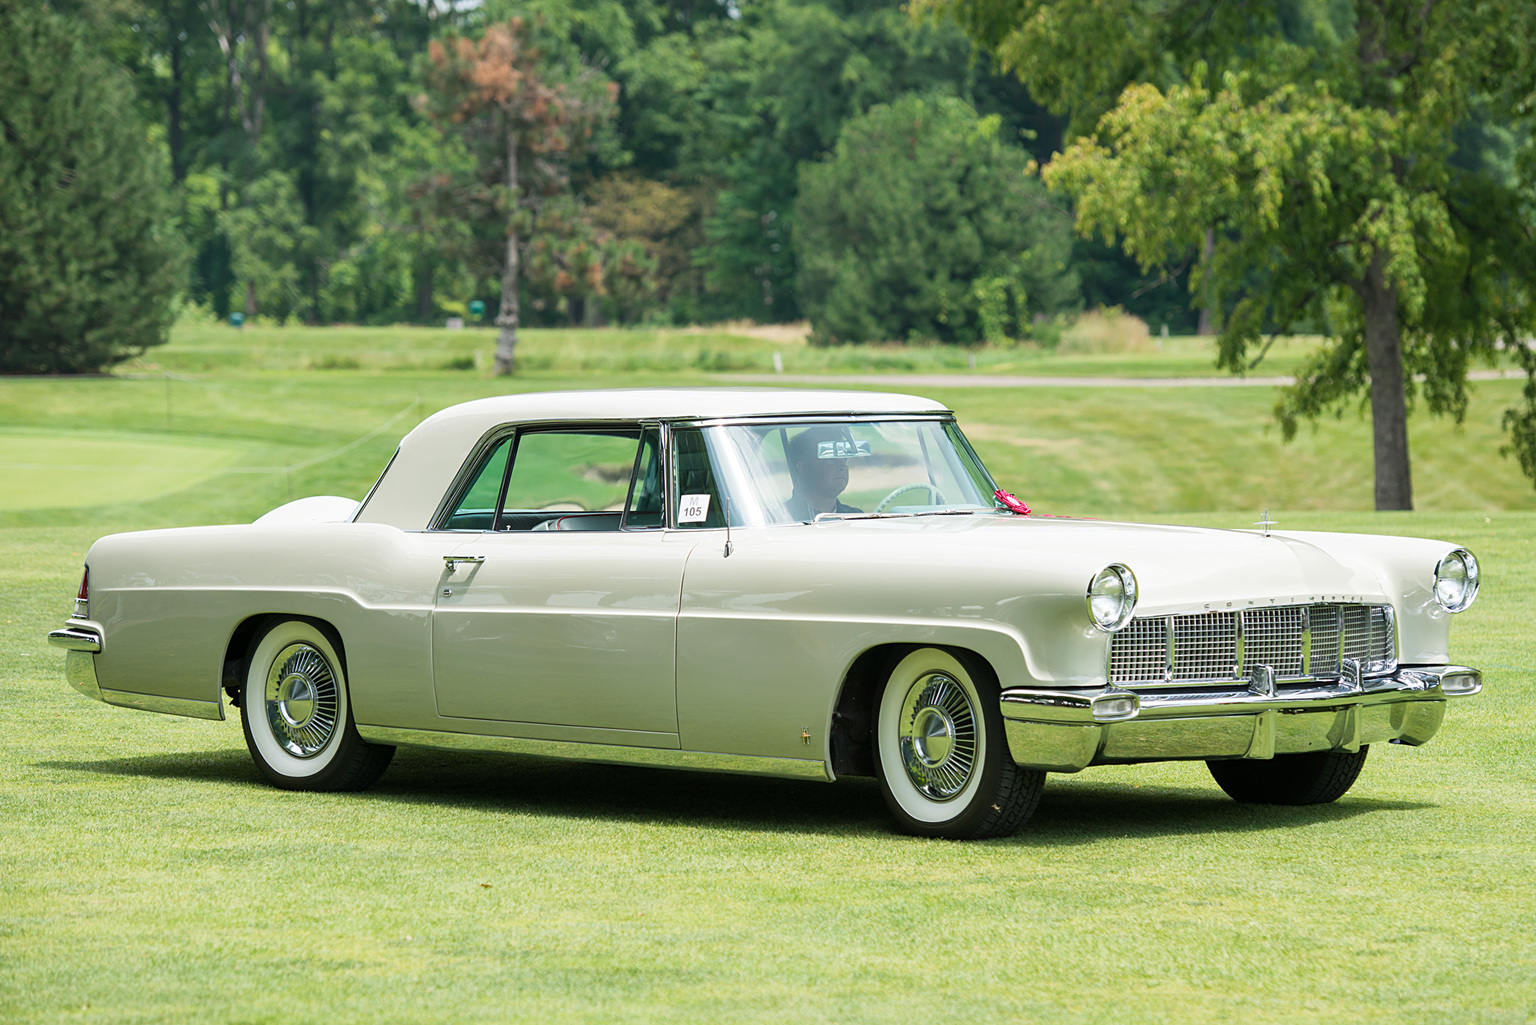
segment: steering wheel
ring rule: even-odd
[[[881,499],[874,508],[875,513],[883,513],[896,504],[897,498],[916,492],[924,492],[929,500],[920,504],[931,505],[946,505],[946,500],[938,488],[928,482],[912,482],[898,487]]]

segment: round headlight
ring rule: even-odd
[[[1135,578],[1129,568],[1119,564],[1112,564],[1099,571],[1093,578],[1088,589],[1087,597],[1090,616],[1095,626],[1110,633],[1125,627],[1129,622],[1137,600],[1137,586]]]
[[[1434,591],[1437,602],[1446,610],[1453,613],[1463,611],[1473,603],[1479,589],[1479,572],[1476,558],[1465,549],[1456,549],[1442,558],[1436,567],[1435,574]]]

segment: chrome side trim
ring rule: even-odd
[[[358,733],[366,741],[383,744],[406,744],[449,749],[547,757],[630,765],[656,766],[829,781],[835,778],[822,760],[740,755],[722,753],[541,740],[415,729],[408,729],[357,724]]]
[[[95,670],[95,659],[92,653],[77,649],[69,649],[66,655],[65,666],[66,681],[76,690],[88,697],[98,701],[103,700]]]
[[[101,688],[100,695],[104,702],[117,706],[164,713],[220,721],[225,719],[223,703],[219,701],[207,701],[119,691]]]
[[[102,650],[103,642],[101,634],[90,628],[67,627],[52,631],[48,635],[48,640],[51,645],[70,651],[98,653]]]

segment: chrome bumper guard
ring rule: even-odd
[[[1119,764],[1163,760],[1241,758],[1268,759],[1280,754],[1327,750],[1355,751],[1362,745],[1385,742],[1421,745],[1433,737],[1442,722],[1446,698],[1475,695],[1482,689],[1480,671],[1462,666],[1411,666],[1379,678],[1349,676],[1337,683],[1277,688],[1272,677],[1258,672],[1249,688],[1214,691],[1131,691],[1113,687],[1092,691],[1010,688],[1001,693],[1001,710],[1011,755],[1020,766],[1073,773],[1093,764]]]
[[[48,637],[49,643],[56,647],[71,651],[79,651],[98,654],[102,649],[102,640],[101,635],[93,631],[74,628],[62,628],[49,633]]]

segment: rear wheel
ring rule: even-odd
[[[351,712],[343,664],[330,640],[313,624],[295,619],[276,623],[256,643],[248,663],[241,704],[246,743],[260,771],[272,784],[287,789],[321,791],[362,790],[376,781],[391,761],[395,748],[367,743],[358,735]]]
[[[916,835],[963,839],[979,839],[1012,835],[1031,816],[1040,798],[1046,773],[1019,768],[1011,759],[1004,736],[996,682],[986,665],[973,657],[962,658],[938,648],[924,648],[911,652],[895,666],[879,696],[874,732],[877,766],[883,794],[899,829]]]
[[[1278,755],[1268,760],[1238,760],[1208,761],[1207,765],[1216,782],[1230,796],[1239,802],[1278,805],[1312,805],[1332,802],[1343,796],[1355,782],[1365,762],[1369,748],[1363,745],[1357,752],[1329,751]]]

